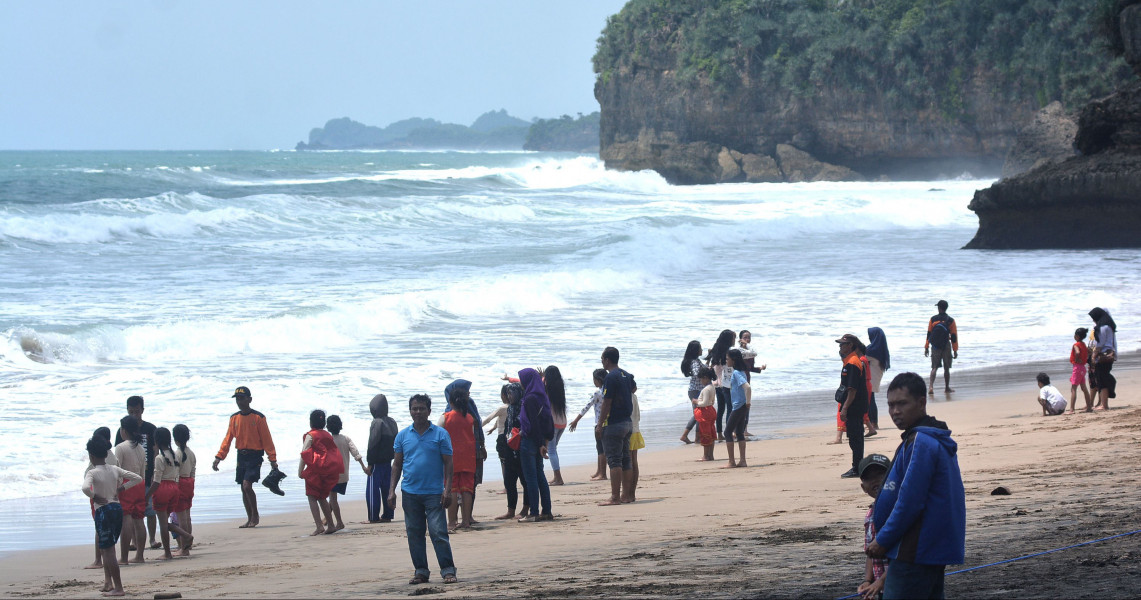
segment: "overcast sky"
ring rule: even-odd
[[[347,116],[373,126],[411,117],[427,117],[469,125],[483,112],[504,108],[514,116],[527,119],[597,111],[590,59],[607,16],[618,12],[626,0],[539,1],[491,0],[338,1],[334,2],[169,0],[105,2],[9,0],[0,3],[0,149],[289,149],[331,118]]]

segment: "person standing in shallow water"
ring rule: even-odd
[[[927,392],[933,396],[936,373],[941,366],[944,371],[945,393],[955,392],[950,386],[950,372],[953,358],[957,359],[958,346],[957,327],[955,320],[946,313],[948,306],[947,300],[939,300],[936,304],[939,312],[930,318],[925,344],[924,356],[931,356],[931,363],[930,384]]]

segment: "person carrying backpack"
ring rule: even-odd
[[[939,300],[936,304],[939,312],[930,318],[926,338],[924,355],[931,357],[931,370],[928,394],[934,395],[934,386],[936,374],[941,365],[944,371],[945,392],[949,394],[954,391],[950,386],[950,373],[952,362],[952,358],[957,359],[958,346],[957,327],[954,319],[947,314],[948,304],[946,300]]]

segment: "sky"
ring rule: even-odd
[[[382,127],[400,119],[420,117],[470,125],[480,114],[499,109],[526,120],[597,111],[591,58],[607,17],[619,11],[626,0],[453,0],[300,2],[289,0],[196,1],[144,0],[118,2],[11,0],[0,2],[0,150],[141,149],[289,149],[329,119],[343,117]]]

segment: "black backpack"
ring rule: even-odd
[[[941,349],[945,347],[950,339],[950,335],[949,321],[940,320],[933,325],[928,335],[928,339],[933,347],[937,349]]]

